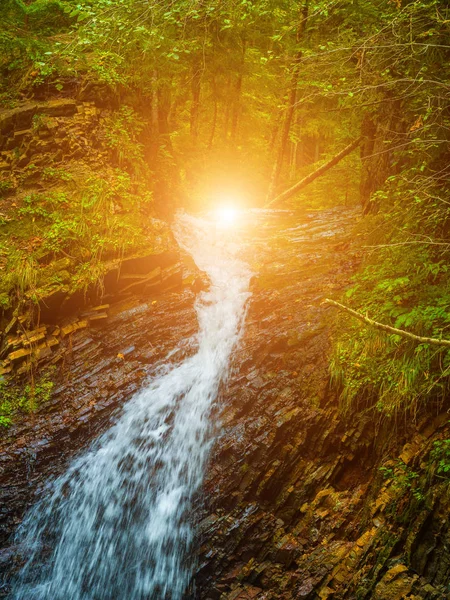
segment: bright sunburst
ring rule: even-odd
[[[233,224],[237,221],[238,212],[236,208],[230,205],[224,205],[217,208],[215,212],[216,218],[219,223],[228,226]]]

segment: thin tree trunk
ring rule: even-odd
[[[299,73],[298,66],[301,56],[300,51],[296,56],[295,60],[294,71],[292,77],[291,85],[288,96],[286,112],[282,128],[280,142],[275,163],[272,172],[268,193],[268,199],[272,198],[278,183],[285,155],[287,146],[292,119],[294,113],[295,107],[298,79]]]
[[[208,144],[208,150],[211,150],[212,148],[215,134],[217,122],[217,111],[218,107],[217,96],[216,83],[214,78],[213,80],[213,100],[214,106],[213,115],[213,119],[212,123],[210,136]]]
[[[280,123],[278,118],[272,128],[270,139],[269,148],[269,156],[272,155],[275,147],[279,132]]]
[[[165,145],[173,155],[173,148],[170,136],[169,116],[171,105],[171,93],[170,84],[165,84],[158,87],[157,99],[158,101],[157,107],[158,111],[158,124],[160,141],[164,140]]]
[[[200,104],[201,82],[202,72],[200,62],[199,60],[195,60],[193,64],[193,69],[191,83],[192,97],[192,101],[190,119],[190,134],[194,141],[196,141],[198,137],[198,130],[199,114]]]
[[[155,160],[158,151],[159,141],[159,129],[158,106],[158,74],[156,68],[152,73],[151,105],[150,122],[150,142],[148,147],[149,149],[148,155],[151,162]]]
[[[299,116],[297,112],[294,121],[294,125],[295,141],[291,144],[292,148],[291,149],[290,172],[290,179],[294,179],[297,167],[298,144],[299,130]]]
[[[230,95],[231,97],[232,84],[231,79],[232,78],[228,77],[226,88],[225,101],[224,125],[223,133],[224,139],[228,139],[229,123],[231,111],[230,110],[231,100]]]
[[[151,117],[152,133],[156,138],[159,132],[158,115],[158,99],[157,95],[158,83],[158,75],[155,69],[152,74],[152,82],[151,105]]]
[[[238,124],[239,116],[241,111],[242,88],[244,67],[245,63],[246,42],[244,39],[242,42],[242,55],[240,68],[238,76],[236,82],[234,92],[234,98],[232,114],[231,129],[230,137],[231,141],[235,141],[237,136]]]
[[[291,82],[288,94],[285,111],[285,116],[282,128],[280,143],[275,163],[273,168],[267,196],[268,201],[272,198],[278,183],[286,152],[292,122],[297,98],[297,91],[300,69],[300,65],[302,57],[302,52],[300,49],[296,54],[294,58],[292,71]],[[300,14],[300,23],[297,30],[296,39],[298,45],[303,36],[306,26],[308,15],[309,0],[305,0],[303,7]]]
[[[264,206],[267,208],[280,204],[305,187],[317,178],[334,166],[360,145],[363,139],[362,137],[355,140],[329,161],[312,173],[301,180],[293,186],[282,193],[270,201]]]
[[[303,120],[301,114],[298,118],[297,127],[297,134],[298,142],[297,146],[296,169],[300,168],[304,163],[304,141],[301,140],[300,133],[302,128]]]

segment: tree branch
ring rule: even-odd
[[[267,208],[281,203],[305,187],[332,167],[336,165],[341,160],[360,145],[363,139],[362,136],[352,142],[339,153],[312,173],[304,178],[293,186],[274,198],[263,207]]]
[[[443,246],[450,249],[450,243],[422,240],[424,241],[418,240],[409,240],[411,241],[398,242],[389,244],[385,244],[373,245],[364,246],[365,248],[376,249],[382,248],[395,247],[409,245],[428,245]]]
[[[450,347],[450,340],[445,340],[433,338],[418,336],[410,332],[389,326],[375,321],[352,309],[340,303],[330,299],[326,299],[322,302],[325,304],[330,304],[336,307],[372,327],[389,333],[398,335],[405,338],[410,339],[416,342],[430,344],[438,346],[443,346]]]

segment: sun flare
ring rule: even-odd
[[[230,205],[222,205],[217,207],[215,211],[215,218],[218,224],[226,227],[231,226],[235,224],[238,218],[238,210],[234,206]]]

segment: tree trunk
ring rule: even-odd
[[[217,96],[216,83],[214,78],[213,81],[212,87],[213,95],[213,117],[210,136],[208,144],[208,150],[212,149],[216,129],[217,121],[217,115],[218,107]]]
[[[241,62],[237,79],[235,84],[234,91],[234,100],[233,105],[231,127],[230,140],[234,142],[236,140],[238,127],[238,122],[241,109],[242,88],[244,67],[245,63],[246,42],[244,39],[242,42],[242,55]]]
[[[230,112],[231,98],[232,84],[231,77],[228,77],[227,79],[225,95],[224,94],[225,104],[225,110],[223,124],[223,135],[224,139],[228,139],[229,123],[231,111]]]
[[[355,140],[329,161],[323,165],[318,169],[270,201],[264,206],[267,208],[280,204],[305,187],[310,183],[334,166],[361,144],[363,138],[361,137]]]
[[[408,124],[403,111],[403,103],[399,100],[383,102],[383,109],[378,111],[376,115],[366,114],[361,125],[361,135],[365,137],[361,149],[361,156],[362,166],[360,186],[360,199],[365,213],[376,211],[378,207],[371,199],[374,192],[382,187],[387,177],[400,169],[400,163],[395,164],[395,146],[403,142],[408,131]]]
[[[190,121],[190,133],[192,138],[196,143],[198,136],[198,125],[199,119],[200,99],[201,85],[202,71],[200,62],[197,58],[193,64],[193,69],[191,82],[192,98]]]
[[[278,183],[285,155],[289,137],[290,129],[295,108],[297,86],[299,73],[298,72],[298,64],[302,53],[297,53],[295,61],[297,64],[295,65],[288,97],[285,117],[282,128],[280,142],[276,160],[273,169],[268,194],[269,200],[273,195]]]
[[[299,124],[299,116],[297,111],[295,117],[293,127],[294,128],[295,140],[291,145],[290,170],[290,180],[294,179],[296,173],[298,161],[299,132],[300,129]]]
[[[288,143],[290,130],[296,105],[298,80],[299,80],[300,65],[302,57],[302,51],[298,50],[294,58],[293,63],[291,81],[285,109],[285,116],[282,129],[279,147],[275,163],[273,168],[267,196],[268,201],[272,198],[278,183],[285,156]],[[298,45],[303,37],[308,17],[308,8],[309,0],[305,0],[300,15],[300,23],[297,29],[296,40]]]
[[[158,124],[160,140],[164,139],[164,143],[173,155],[173,148],[170,136],[169,116],[171,104],[171,94],[170,85],[165,84],[158,87],[157,100],[158,98]]]
[[[151,104],[150,123],[150,140],[148,156],[151,163],[155,160],[157,154],[159,142],[158,140],[159,136],[158,100],[158,74],[155,68],[152,74]]]
[[[270,138],[269,149],[269,156],[273,154],[278,136],[279,132],[280,124],[280,120],[278,117],[275,123],[272,127]]]

